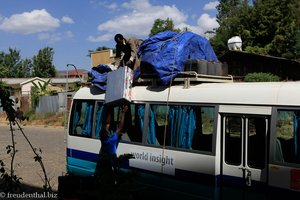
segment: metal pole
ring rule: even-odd
[[[83,81],[80,75],[79,74],[77,69],[75,65],[73,64],[67,64],[67,66],[73,66],[80,81],[82,84]]]
[[[67,123],[68,125],[67,121],[68,107],[67,109],[68,101],[68,68],[69,64],[67,64],[67,67],[66,80],[65,96],[65,106],[64,121],[64,127],[65,137],[64,142],[66,142],[67,132]]]

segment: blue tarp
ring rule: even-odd
[[[201,36],[191,32],[178,33],[170,31],[164,31],[166,32],[161,32],[145,40],[140,46],[138,52],[141,62],[141,69],[144,65],[151,66],[154,70],[163,84],[167,85],[171,80],[178,75],[178,72],[184,71],[186,61],[189,59],[202,59],[210,61],[216,61],[218,60],[208,40]]]
[[[100,89],[105,91],[106,89],[107,76],[108,72],[112,71],[112,70],[109,66],[104,64],[100,64],[100,65],[93,67],[92,68],[90,72],[88,72],[88,74],[91,79],[91,83],[95,85],[96,87],[100,88]]]

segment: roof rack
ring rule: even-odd
[[[229,83],[233,82],[233,76],[231,75],[223,76],[211,75],[203,74],[199,74],[194,71],[186,71],[182,72],[179,72],[177,77],[173,80],[172,81],[173,84],[182,84],[183,81],[184,85],[184,88],[189,88],[192,82],[193,83],[197,84],[202,83]],[[146,84],[150,82],[153,85],[151,86],[156,86],[161,81],[156,77],[150,77],[146,78],[139,78],[135,83],[139,85],[142,84]]]
[[[223,76],[211,75],[203,74],[199,74],[194,71],[186,71],[182,72],[178,72],[178,76],[174,79],[172,81],[172,85],[182,85],[183,82],[183,88],[187,89],[188,88],[189,88],[192,82],[192,84],[209,83],[229,83],[233,82],[233,76],[231,75]],[[162,84],[158,77],[152,74],[153,75],[144,76],[139,78],[133,82],[133,86],[142,85],[150,86],[155,87]],[[85,82],[81,82],[81,87],[88,86],[94,85],[89,81]]]

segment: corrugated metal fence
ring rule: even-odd
[[[36,112],[39,113],[53,113],[58,111],[59,109],[59,99],[58,95],[56,96],[43,96],[39,97],[39,103],[37,107],[36,108]]]
[[[36,112],[39,113],[49,113],[60,112],[64,112],[66,109],[66,99],[67,101],[66,93],[58,93],[58,95],[52,96],[41,96],[39,99],[39,103],[37,107],[36,108]],[[74,94],[75,93],[67,93],[68,99],[68,105],[70,100],[71,101]]]
[[[66,105],[68,110],[70,109],[71,102],[74,94],[76,93],[74,92],[69,92],[66,94],[67,93],[58,93],[58,95],[52,96],[43,96],[39,97],[39,102],[35,109],[36,112],[39,113],[47,113],[64,112],[66,109]],[[3,111],[3,109],[1,106],[0,109],[0,115]],[[66,104],[66,99],[69,102]]]

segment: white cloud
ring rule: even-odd
[[[148,0],[141,1],[139,0],[132,0],[129,2],[123,3],[121,6],[125,8],[130,9],[134,8],[135,9],[143,10],[147,9],[146,10],[152,7],[152,6],[149,2]]]
[[[73,33],[71,31],[67,31],[63,33],[41,33],[38,35],[38,39],[41,40],[45,40],[49,43],[51,43],[51,44],[62,40],[69,39],[73,37]]]
[[[119,6],[120,7],[118,3],[111,3],[111,1],[89,1],[89,3],[93,8],[98,10],[99,9],[103,9],[103,7],[107,8],[109,10],[113,11],[118,10]]]
[[[148,36],[153,25],[154,20],[159,18],[160,19],[165,19],[169,18],[173,20],[174,24],[179,24],[187,20],[187,16],[179,10],[174,5],[170,6],[164,5],[166,6],[154,6],[150,4],[148,0],[143,1],[137,0],[132,0],[128,3],[124,3],[120,6],[130,11],[126,14],[122,15],[103,23],[98,26],[98,30],[101,32],[107,32],[111,34],[109,35],[114,35],[116,33],[121,33],[125,35],[135,35],[138,37]],[[108,37],[103,35],[98,37],[90,36],[88,40],[97,42],[102,41],[107,41]]]
[[[114,35],[109,33],[110,34],[104,34],[96,37],[94,36],[89,36],[87,39],[88,41],[93,42],[109,41],[110,40],[114,37]]]
[[[3,18],[0,25],[0,30],[16,33],[25,34],[29,34],[43,32],[54,30],[60,26],[60,21],[57,19],[51,16],[45,9],[40,9],[42,10],[34,10],[30,12],[26,12],[19,14],[15,14],[11,16],[8,18]]]
[[[216,9],[216,6],[219,5],[219,1],[212,1],[214,2],[210,2],[204,5],[203,10],[211,10]]]
[[[204,14],[202,14],[199,18],[197,22],[198,26],[199,26],[203,33],[207,31],[212,31],[214,29],[219,27],[219,25],[217,21],[216,22],[216,17],[211,17],[206,13]]]
[[[187,28],[193,32],[203,36],[210,37],[204,34],[207,31],[211,31],[215,28],[219,27],[215,17],[211,17],[206,13],[199,16],[194,13],[190,14],[193,19],[198,19],[195,25],[188,24],[187,20],[189,16],[182,11],[178,9],[175,5],[158,5],[160,6],[153,5],[147,0],[139,1],[141,0],[132,0],[128,2],[121,4],[119,8],[123,8],[123,13],[125,9],[125,14],[116,17],[98,25],[99,36],[89,36],[87,41],[96,42],[107,41],[111,40],[116,33],[144,38],[148,36],[153,25],[155,19],[165,19],[169,18],[173,21],[175,28]],[[218,1],[214,1],[205,5],[204,8],[206,10],[215,9],[215,7],[218,3]]]
[[[219,26],[218,22],[217,22],[215,17],[211,17],[206,13],[200,16],[197,21],[197,26],[194,26],[184,23],[179,24],[175,27],[178,28],[182,29],[184,28],[188,28],[188,30],[189,30],[200,35],[204,37],[209,38],[213,36],[212,34],[206,34],[207,31],[214,31],[212,30],[219,27]]]
[[[70,24],[74,24],[74,23],[73,19],[67,16],[63,16],[61,20],[62,22]]]
[[[104,6],[109,9],[114,10],[118,8],[118,4],[117,3],[114,3],[110,4]]]

